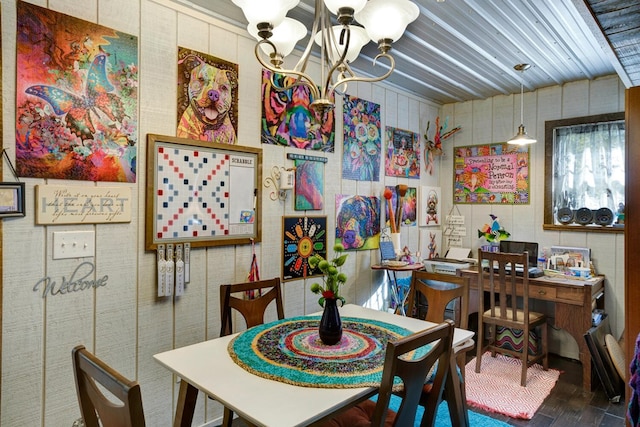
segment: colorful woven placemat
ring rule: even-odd
[[[300,386],[327,388],[353,388],[380,385],[387,341],[412,334],[410,330],[394,325],[374,320],[346,317],[342,317],[343,335],[340,343],[330,346],[324,345],[318,336],[319,316],[302,316],[277,321],[254,327],[240,334],[229,343],[228,350],[233,360],[244,369],[258,376]],[[426,349],[411,356],[416,358],[425,353]]]

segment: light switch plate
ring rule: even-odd
[[[53,259],[79,258],[84,257],[91,257],[95,256],[95,231],[66,231],[62,232],[53,232]]]

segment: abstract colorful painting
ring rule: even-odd
[[[458,147],[454,151],[454,203],[483,204],[530,204],[528,167],[529,163],[529,147],[500,143],[496,144]]]
[[[309,108],[313,99],[308,88],[302,85],[297,86],[283,90],[277,90],[277,87],[286,87],[294,82],[294,78],[277,73],[273,74],[267,70],[262,71],[262,98],[263,102],[262,115],[262,143],[302,149],[329,152],[334,152],[335,127],[333,110],[326,112],[323,117]]]
[[[178,47],[178,93],[177,97],[178,115],[177,133],[178,137],[229,144],[237,144],[238,114],[238,65],[212,56],[185,48]]]
[[[19,176],[28,177],[102,181],[136,182],[138,130],[137,104],[138,94],[138,37],[21,1],[17,5],[16,145],[16,163]]]
[[[295,160],[296,169],[295,174],[295,201],[294,210],[322,210],[324,205],[324,162],[305,160]]]
[[[402,204],[401,211],[402,209],[400,224],[402,226],[416,226],[417,222],[417,189],[414,187],[408,187],[402,200]],[[384,187],[392,192],[392,196],[391,200],[392,206],[397,206],[398,194],[396,186],[386,186]],[[388,217],[386,220],[386,225],[390,226]]]
[[[346,250],[360,250],[375,249],[379,248],[380,228],[380,214],[381,206],[380,199],[374,196],[344,195],[336,195],[336,243],[341,243]]]
[[[327,255],[326,241],[327,237],[327,231],[326,226],[327,220],[326,216],[310,216],[300,217],[294,216],[290,217],[286,216],[283,219],[283,261],[282,276],[283,280],[291,280],[313,276],[322,274],[319,269],[314,269],[309,266],[308,259],[315,254],[320,254],[325,259]]]
[[[353,96],[345,95],[343,103],[344,137],[344,143],[342,167],[342,175],[344,179],[363,181],[379,181],[380,175],[381,141],[380,105]]]
[[[386,176],[404,177],[408,178],[419,179],[420,175],[420,141],[419,134],[409,131],[387,126],[385,130],[386,137],[387,151],[385,162],[385,172]]]
[[[442,220],[440,212],[440,197],[441,191],[440,187],[422,186],[420,193],[420,205],[419,226],[437,226],[441,225]]]

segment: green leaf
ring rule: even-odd
[[[348,257],[348,254],[344,254],[334,260],[336,266],[340,267],[341,266],[345,263]]]

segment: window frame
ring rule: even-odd
[[[555,120],[545,122],[545,177],[544,200],[544,217],[543,230],[575,231],[582,232],[619,233],[624,233],[624,226],[606,227],[595,225],[555,224],[553,212],[553,199],[552,195],[553,183],[553,168],[554,148],[553,139],[556,128],[584,124],[625,120],[625,112],[618,112]]]

